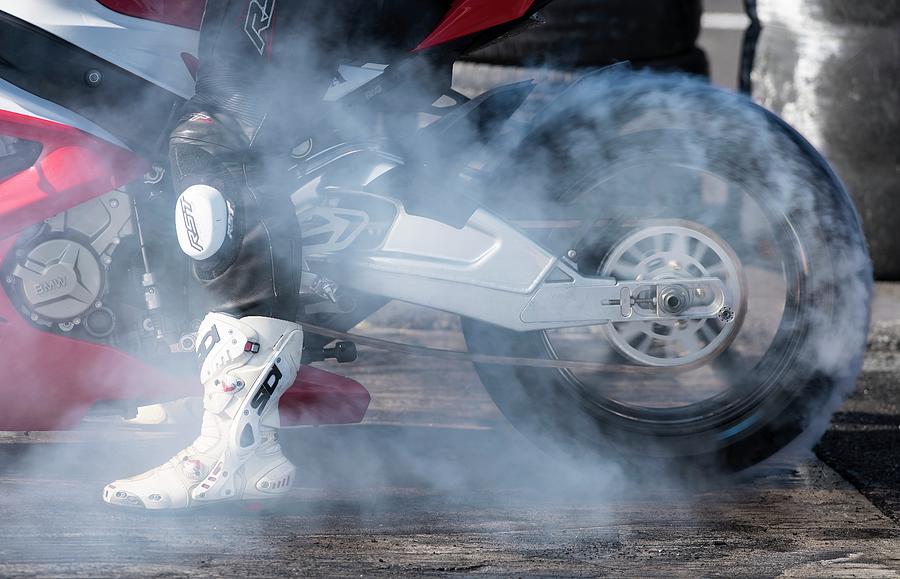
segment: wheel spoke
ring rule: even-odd
[[[691,253],[691,257],[699,264],[703,264],[703,259],[705,258],[709,248],[705,243],[698,242],[694,249]]]
[[[643,328],[644,326],[644,322],[627,322],[618,324],[612,329],[620,335],[626,342],[630,343],[641,334],[644,334]]]
[[[714,277],[723,280],[727,279],[728,273],[723,262],[719,261],[713,265],[707,268],[707,276]]]
[[[622,259],[629,258],[630,263],[637,264],[643,259],[643,255],[637,250],[636,246],[632,246],[622,255]]]
[[[677,356],[686,356],[702,350],[705,346],[697,335],[696,331],[680,331],[676,333],[675,339],[672,345],[678,347],[672,349]]]
[[[653,336],[645,334],[639,343],[636,348],[639,351],[644,354],[648,354],[653,342]]]
[[[713,342],[718,335],[718,332],[713,329],[710,324],[710,320],[708,320],[700,326],[699,332],[702,336],[707,342],[707,345]]]
[[[690,255],[688,248],[688,237],[682,234],[678,234],[673,236],[672,246],[671,251],[676,254],[680,258]]]

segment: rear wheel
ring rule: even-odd
[[[676,459],[681,466],[739,470],[772,455],[804,431],[822,430],[832,409],[852,387],[865,346],[871,271],[856,216],[840,184],[803,140],[766,113],[738,97],[692,82],[647,75],[603,75],[567,93],[517,150],[510,170],[498,170],[492,188],[518,194],[515,212],[498,200],[495,209],[527,224],[547,220],[532,234],[573,261],[581,274],[630,280],[716,276],[732,296],[733,309],[713,319],[660,322],[635,321],[550,331],[515,332],[466,319],[463,328],[471,351],[509,356],[557,358],[631,364],[647,373],[615,373],[484,365],[476,366],[487,390],[513,424],[535,438],[597,453]],[[523,204],[523,193],[535,201]]]

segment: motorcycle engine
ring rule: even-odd
[[[102,339],[112,334],[116,324],[114,311],[104,306],[104,297],[109,289],[108,270],[121,239],[134,233],[130,198],[125,192],[113,191],[44,221],[38,228],[22,236],[11,261],[4,267],[4,281],[9,294],[23,315],[35,323],[65,334],[79,328],[95,339]]]

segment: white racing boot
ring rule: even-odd
[[[302,350],[302,332],[298,324],[272,318],[256,317],[235,318],[224,314],[210,313],[200,326],[197,350],[202,361],[201,378],[204,389],[204,412],[200,435],[193,443],[162,465],[135,477],[116,481],[106,486],[102,498],[110,504],[151,509],[180,509],[225,501],[279,498],[289,490],[296,469],[283,454],[277,439],[279,420],[278,403],[282,394],[293,384],[300,366]]]

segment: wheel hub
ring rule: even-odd
[[[598,274],[621,281],[655,281],[672,280],[672,284],[663,288],[653,304],[662,311],[675,316],[684,312],[692,302],[706,299],[701,288],[694,289],[695,295],[677,281],[690,278],[711,277],[720,279],[727,289],[729,305],[714,319],[681,319],[669,321],[646,321],[612,322],[605,327],[606,336],[617,351],[631,361],[650,366],[677,366],[712,359],[727,347],[736,335],[744,312],[746,300],[742,268],[736,255],[722,238],[698,224],[685,221],[668,221],[649,224],[627,235],[610,250]]]

